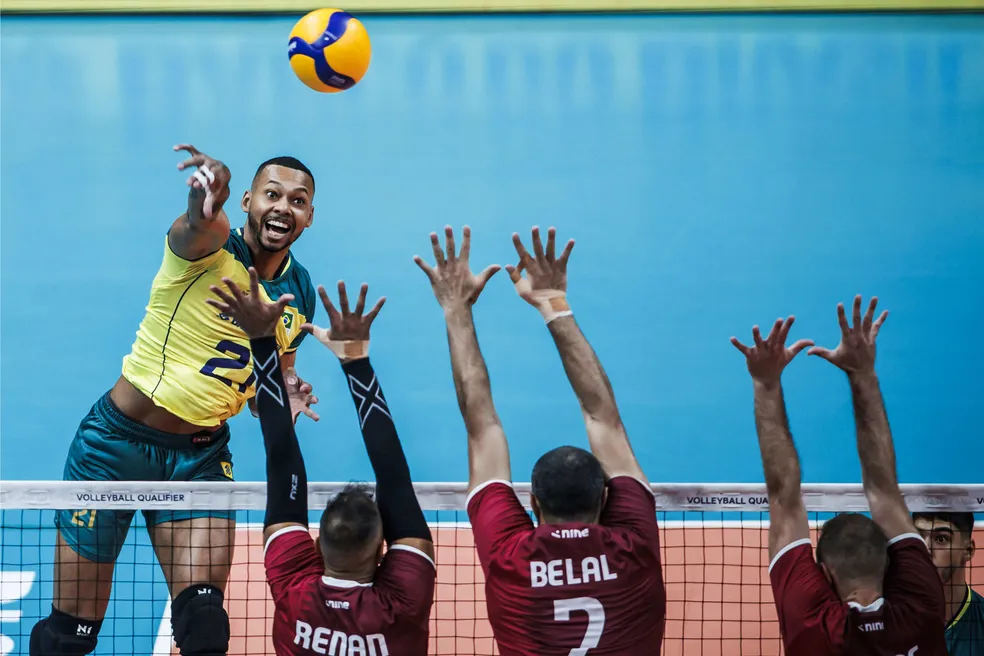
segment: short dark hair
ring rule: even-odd
[[[570,446],[562,446],[547,452],[535,463],[531,477],[532,491],[543,514],[555,519],[573,521],[588,521],[595,516],[601,506],[605,484],[605,476],[601,464],[593,454],[581,448]]]
[[[324,556],[330,558],[333,554],[343,557],[360,555],[381,533],[381,518],[376,504],[367,487],[356,484],[349,484],[327,504],[321,518],[319,538]]]
[[[826,566],[836,580],[845,585],[875,581],[880,585],[888,564],[887,541],[885,534],[871,518],[857,513],[845,513],[836,516],[825,523],[821,531],[817,546],[817,561]]]
[[[295,157],[289,156],[278,156],[269,159],[260,164],[255,173],[253,180],[257,178],[263,170],[270,166],[278,166],[296,170],[304,173],[310,177],[312,182],[312,193],[314,190],[315,182],[313,174],[308,167]]]
[[[913,513],[913,521],[921,519],[929,521],[938,520],[945,521],[953,525],[963,537],[968,538],[972,536],[975,524],[975,518],[973,512],[956,512],[934,511],[921,512]]]

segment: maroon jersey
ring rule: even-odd
[[[292,526],[277,532],[267,542],[264,558],[268,582],[275,605],[272,639],[277,656],[298,656],[311,654],[377,656],[426,655],[428,647],[428,626],[436,573],[434,562],[425,554],[411,547],[396,544],[387,550],[371,584],[324,577],[324,563],[306,527]]]
[[[795,656],[947,656],[944,635],[945,604],[942,583],[922,538],[916,534],[904,534],[888,542],[889,563],[883,586],[883,597],[866,607],[850,602],[846,604],[841,601],[814,559],[810,539],[793,542],[778,553],[770,566],[770,576],[786,653]]]
[[[659,555],[659,540],[654,498],[649,488],[630,476],[618,476],[609,481],[607,501],[599,524],[571,523],[535,526],[507,481],[490,481],[472,491],[467,506],[479,557],[486,579],[486,596],[489,618],[501,656],[600,656],[604,655],[635,656],[659,654],[663,634],[666,602]]]

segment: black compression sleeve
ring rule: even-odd
[[[366,449],[376,477],[376,499],[382,520],[385,540],[389,543],[405,538],[433,539],[414,491],[409,469],[396,429],[380,386],[369,360],[364,358],[343,364],[343,369],[347,376],[348,385],[357,409]]]
[[[307,482],[304,462],[295,433],[290,405],[277,351],[276,337],[271,336],[250,340],[255,373],[256,403],[266,451],[267,503],[264,525],[293,522],[308,526],[307,490]]]

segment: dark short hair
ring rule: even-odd
[[[592,453],[578,447],[562,446],[547,452],[539,458],[534,466],[531,477],[532,491],[543,514],[559,520],[586,521],[595,515],[601,507],[605,483],[604,471],[599,461]]]
[[[324,555],[329,558],[333,555],[344,556],[357,556],[373,544],[381,533],[381,518],[375,502],[368,489],[364,486],[356,484],[349,484],[328,503],[321,517],[319,538]]]
[[[264,161],[257,169],[253,179],[255,181],[258,176],[268,167],[273,166],[278,166],[295,170],[302,172],[311,178],[312,184],[312,191],[313,193],[315,183],[313,174],[308,167],[299,160],[291,156],[278,156]]]
[[[955,512],[933,511],[913,513],[913,520],[923,519],[929,521],[938,520],[947,522],[954,526],[963,537],[968,538],[972,536],[975,524],[975,518],[973,512]]]
[[[874,521],[867,516],[855,513],[843,513],[825,522],[821,531],[817,546],[817,561],[826,566],[831,573],[839,582],[847,584],[869,581],[882,581],[888,563],[887,542],[886,536]]]

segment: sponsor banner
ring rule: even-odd
[[[261,482],[179,482],[175,483],[91,481],[0,481],[0,505],[5,509],[175,509],[264,510],[266,501],[266,484]],[[768,509],[768,497],[764,484],[652,484],[658,510],[670,512],[689,511],[764,511]],[[910,510],[942,510],[984,512],[984,485],[902,485],[902,490]],[[856,484],[803,484],[802,491],[807,510],[818,512],[866,511],[867,504],[862,487]],[[423,509],[430,511],[465,510],[466,483],[419,483],[415,487]],[[309,485],[309,508],[323,507],[330,498],[344,487],[344,483],[314,483]],[[522,503],[529,508],[529,483],[516,483],[514,488]]]

